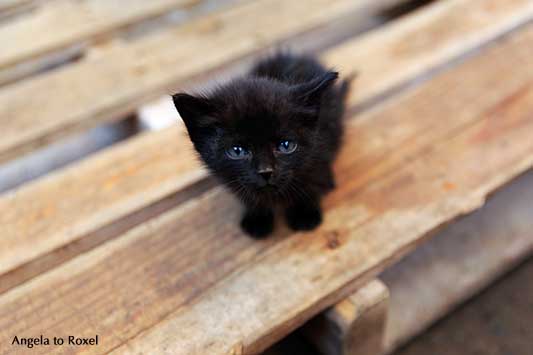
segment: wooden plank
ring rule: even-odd
[[[52,258],[52,264],[40,263],[25,269],[24,265],[41,256],[52,253],[122,218],[182,189],[205,176],[181,128],[176,126],[166,130],[148,133],[101,154],[9,193],[2,195],[0,199],[0,210],[10,211],[0,215],[0,224],[4,226],[3,237],[0,241],[0,274],[11,273],[0,281],[0,292],[62,261],[60,257]],[[407,74],[417,76],[446,61],[459,52],[464,38],[476,37],[473,33],[481,31],[477,42],[469,41],[466,50],[498,35],[495,31],[489,37],[486,33],[486,26],[479,25],[478,16],[466,16],[462,17],[469,25],[458,26],[461,30],[454,35],[437,36],[430,40],[425,37],[432,33],[443,33],[429,28],[448,28],[448,18],[465,14],[478,14],[484,7],[485,2],[453,1],[450,6],[436,5],[439,11],[429,8],[433,21],[427,22],[430,27],[419,26],[424,13],[415,14],[370,36],[382,39],[392,37],[397,41],[386,40],[394,49],[402,44],[407,34],[415,41],[426,44],[427,48],[416,47],[407,61],[408,52],[404,52],[401,64],[407,68],[417,68],[406,71],[403,76],[391,76],[387,69],[370,64],[390,57],[389,49],[377,46],[365,37],[348,43],[325,54],[325,59],[332,65],[341,67],[347,72],[360,71],[360,79],[357,86],[364,89],[354,90],[350,96],[350,102],[356,105],[370,99],[368,92],[373,92],[378,95],[408,78]],[[507,21],[499,17],[504,11],[496,11],[492,23],[503,32],[516,23],[516,13],[510,12]],[[376,138],[383,136],[384,132],[375,131]],[[509,1],[499,0],[502,9]],[[360,62],[351,58],[363,58]]]
[[[36,9],[31,14],[19,18],[0,26],[0,41],[4,46],[0,54],[0,69],[55,51],[60,50],[81,42],[86,42],[111,35],[113,31],[159,16],[174,10],[195,4],[199,0],[154,0],[150,1],[138,0],[128,1],[127,7],[123,2],[115,0],[90,0],[86,1],[56,0]]]
[[[409,20],[392,22],[380,30],[372,32],[362,38],[326,56],[326,61],[332,64],[342,72],[351,72],[354,66],[347,63],[343,58],[349,57],[360,69],[357,84],[360,89],[357,96],[353,96],[350,101],[353,104],[361,104],[387,92],[395,89],[406,83],[407,79],[419,75],[425,71],[420,69],[434,67],[443,62],[442,58],[454,58],[468,50],[477,48],[481,44],[531,20],[533,12],[533,2],[526,0],[512,1],[488,0],[460,1],[462,0],[440,1],[425,7],[411,15],[407,15]],[[374,80],[378,75],[387,80]]]
[[[338,188],[325,200],[325,224],[312,233],[298,233],[288,237],[289,231],[280,228],[275,237],[258,242],[244,236],[238,228],[239,209],[236,202],[221,189],[214,189],[102,246],[84,254],[0,296],[0,342],[8,341],[15,334],[26,335],[46,333],[62,336],[68,333],[83,336],[101,334],[106,338],[98,348],[84,348],[86,352],[101,353],[113,349],[118,352],[191,354],[224,353],[242,347],[245,353],[257,353],[320,311],[349,295],[388,265],[413,248],[428,234],[444,223],[481,205],[486,195],[533,164],[533,142],[529,138],[533,131],[533,66],[531,62],[533,28],[527,27],[419,88],[349,123],[346,143],[337,165]],[[74,352],[82,349],[64,348]]]
[[[481,210],[451,225],[380,276],[391,290],[390,310],[385,341],[387,353],[391,353],[428,327],[434,322],[490,284],[533,253],[533,220],[531,216],[531,201],[533,201],[533,170],[494,195]]]
[[[309,340],[325,355],[380,355],[383,351],[384,332],[388,311],[389,290],[379,279],[374,279],[351,295],[316,317],[306,324],[302,330]]]
[[[306,3],[275,0],[262,0],[203,19],[178,29],[165,32],[131,45],[113,46],[99,55],[28,81],[0,90],[0,121],[6,136],[0,143],[0,162],[28,152],[64,135],[92,126],[100,122],[116,119],[151,99],[163,94],[175,91],[177,83],[228,61],[257,50],[286,36],[324,23],[345,12],[364,7],[365,2],[315,0]],[[475,1],[467,6],[463,0],[446,1],[430,14],[440,25],[433,25],[427,20],[418,19],[416,24],[397,29],[403,34],[420,38],[417,42],[406,41],[406,36],[393,47],[374,45],[387,58],[398,57],[399,67],[392,62],[374,58],[380,64],[368,73],[375,73],[391,66],[389,83],[397,84],[430,63],[434,63],[444,56],[457,55],[470,44],[474,46],[530,19],[533,12],[533,4],[527,0],[499,0]],[[359,58],[359,67],[371,66],[370,58],[362,52],[353,58]],[[441,17],[451,13],[459,15],[456,21],[465,27],[449,26],[450,18]],[[426,59],[418,64],[408,62],[415,54]],[[425,34],[413,31],[421,26],[430,31]],[[206,48],[210,48],[211,56],[198,56]],[[484,16],[478,16],[458,10],[478,11]],[[373,77],[362,78],[361,83],[374,82]],[[176,38],[180,38],[179,45],[169,46]],[[292,21],[294,13],[298,13],[299,21]],[[27,97],[32,97],[33,105],[27,105]],[[445,52],[427,50],[431,48],[439,48]],[[465,32],[473,35],[461,37]],[[345,55],[353,51],[347,48]],[[410,47],[405,43],[416,43]],[[429,37],[434,43],[427,43]]]

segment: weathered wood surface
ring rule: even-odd
[[[176,126],[162,131],[152,132],[126,142],[73,166],[0,196],[0,209],[9,211],[0,215],[0,223],[4,226],[3,237],[0,241],[0,274],[4,275],[0,280],[0,292],[64,260],[56,255],[70,243],[97,231],[116,220],[120,219],[184,188],[205,175],[180,127]],[[516,17],[514,13],[510,14],[507,21],[500,17],[503,12],[495,12],[494,25],[500,23],[500,32],[492,31],[490,36],[481,35],[475,36],[476,31],[485,34],[486,26],[480,26],[476,16],[467,15],[461,18],[469,24],[458,26],[462,29],[452,35],[445,31],[450,17],[479,13],[478,2],[465,1],[453,1],[454,6],[437,4],[438,12],[433,7],[422,11],[431,11],[433,22],[422,22],[423,13],[416,14],[386,28],[328,51],[323,58],[332,65],[341,67],[345,72],[358,71],[360,76],[350,97],[350,103],[357,105],[371,98],[368,93],[379,94],[411,78],[416,77],[439,65],[448,61],[463,48],[464,52],[479,45],[485,40],[493,38],[515,23]],[[390,75],[387,64],[381,58],[390,58],[398,51],[388,52],[394,48],[404,48],[406,36],[425,46],[407,47],[397,59],[403,68],[412,68],[404,71],[397,69],[403,75]],[[377,46],[367,38],[377,37],[390,44],[390,48]],[[24,265],[50,253],[51,257],[32,265]],[[477,38],[477,41],[468,41],[466,47],[463,38]],[[383,67],[374,66],[374,62],[381,62]],[[498,4],[506,4],[508,0],[500,0]],[[377,137],[383,136],[384,132],[378,132]],[[68,250],[75,250],[76,246],[70,246]]]
[[[385,337],[375,338],[381,331],[375,322],[367,323],[368,317],[361,316],[349,305],[362,303],[363,307],[379,303],[384,298],[379,286],[380,280],[374,280],[330,309],[322,313],[306,324],[303,330],[311,342],[315,343],[324,354],[339,353],[342,345],[346,343],[346,334],[355,334],[346,330],[350,324],[377,331],[366,334],[354,344],[353,354],[365,354],[361,348],[374,340],[374,350],[368,353],[374,355],[393,352],[449,312],[459,304],[471,297],[533,253],[533,222],[531,204],[533,197],[533,171],[530,171],[499,191],[478,211],[452,224],[418,247],[403,260],[387,269],[380,276],[386,283],[382,289],[390,289],[389,309]],[[378,351],[375,343],[378,339],[383,347]]]
[[[126,2],[118,0],[87,0],[83,1],[63,0],[55,0],[48,3],[25,16],[17,18],[0,26],[0,42],[3,46],[0,56],[0,69],[58,50],[83,42],[87,42],[97,38],[108,37],[115,31],[141,21],[147,20],[164,14],[173,10],[196,4],[200,0],[130,0]]]
[[[0,0],[0,19],[3,17],[8,16],[22,9],[30,7],[35,1],[36,0]]]
[[[343,71],[353,70],[351,66],[346,68],[344,63],[348,63],[344,58],[349,58],[361,68],[357,83],[360,88],[358,95],[351,97],[351,103],[357,104],[402,85],[408,80],[430,68],[453,58],[531,20],[533,15],[533,2],[528,0],[509,1],[493,0],[476,0],[472,1],[454,0],[440,0],[410,15],[408,21],[397,21],[369,34],[360,40],[328,55],[326,61]],[[383,80],[375,80],[376,77],[383,77]]]
[[[495,194],[481,210],[451,225],[416,250],[399,263],[380,275],[391,291],[390,308],[385,340],[386,351],[390,353],[421,332],[460,303],[471,297],[533,253],[533,212],[531,206],[533,199],[533,171],[521,177]]]
[[[533,66],[530,60],[532,54],[533,28],[528,26],[418,88],[348,123],[346,143],[336,166],[338,187],[325,201],[325,223],[313,233],[290,234],[285,228],[278,229],[276,237],[260,242],[249,240],[238,228],[239,209],[236,202],[220,189],[214,189],[98,248],[84,254],[0,296],[0,342],[5,342],[16,334],[27,335],[47,333],[59,336],[73,333],[81,335],[108,334],[100,347],[82,350],[101,353],[113,349],[117,352],[187,354],[225,353],[241,347],[245,353],[257,353],[320,311],[346,297],[388,265],[412,249],[439,226],[482,205],[486,195],[533,165]],[[73,352],[81,349],[63,348]]]
[[[380,355],[383,351],[385,326],[389,307],[389,292],[386,286],[378,279],[374,279],[351,295],[316,317],[306,324],[303,331],[309,340],[325,355]]]
[[[259,49],[284,37],[322,24],[346,12],[362,7],[365,2],[314,0],[310,2],[290,2],[278,0],[262,0],[204,18],[174,30],[169,30],[131,44],[113,45],[96,55],[61,69],[15,85],[0,91],[0,123],[3,127],[5,139],[0,142],[0,162],[37,148],[63,135],[95,125],[100,122],[117,119],[156,96],[174,91],[177,84],[190,77]],[[369,59],[381,64],[374,69],[381,70],[389,66],[390,83],[403,79],[418,68],[446,53],[430,50],[432,46],[446,50],[448,55],[456,55],[470,43],[474,45],[532,18],[533,4],[528,0],[477,0],[468,5],[459,0],[446,1],[429,15],[441,25],[434,25],[428,20],[418,19],[419,25],[399,30],[407,36],[394,47],[374,45],[382,50],[383,58],[398,58],[399,67],[392,61],[368,57],[361,53],[358,58],[367,65],[372,65]],[[426,59],[418,64],[408,62],[409,67],[403,68],[402,58],[407,61],[416,51]],[[441,18],[451,12],[461,15],[456,20],[461,26],[450,26],[451,17]],[[431,31],[424,35],[413,30],[422,28]],[[204,48],[210,48],[211,56],[201,55]],[[180,38],[179,45],[169,46],[176,38]],[[28,97],[32,97],[33,106],[27,104]],[[361,77],[361,83],[374,80]],[[420,41],[412,41],[411,36],[417,36]],[[425,43],[430,38],[438,43]],[[300,21],[292,21],[295,13]],[[445,41],[440,47],[439,40]]]

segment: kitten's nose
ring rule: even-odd
[[[271,168],[265,168],[258,170],[258,174],[266,181],[269,181],[272,175],[273,169]]]

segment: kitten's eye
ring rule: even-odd
[[[293,153],[296,149],[297,148],[297,144],[295,142],[288,140],[284,140],[279,143],[277,148],[278,152],[282,153],[283,154],[289,154]]]
[[[250,155],[250,152],[246,149],[241,146],[232,146],[232,147],[226,150],[226,154],[229,158],[234,160],[238,160],[246,158]]]

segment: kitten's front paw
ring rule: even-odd
[[[274,226],[274,217],[272,212],[263,212],[261,213],[247,212],[241,221],[241,226],[244,231],[252,237],[257,238],[263,238],[267,236],[272,233]]]
[[[287,222],[290,228],[296,231],[301,230],[307,231],[315,228],[322,223],[322,214],[320,209],[314,207],[304,206],[299,206],[290,208],[286,212]]]

